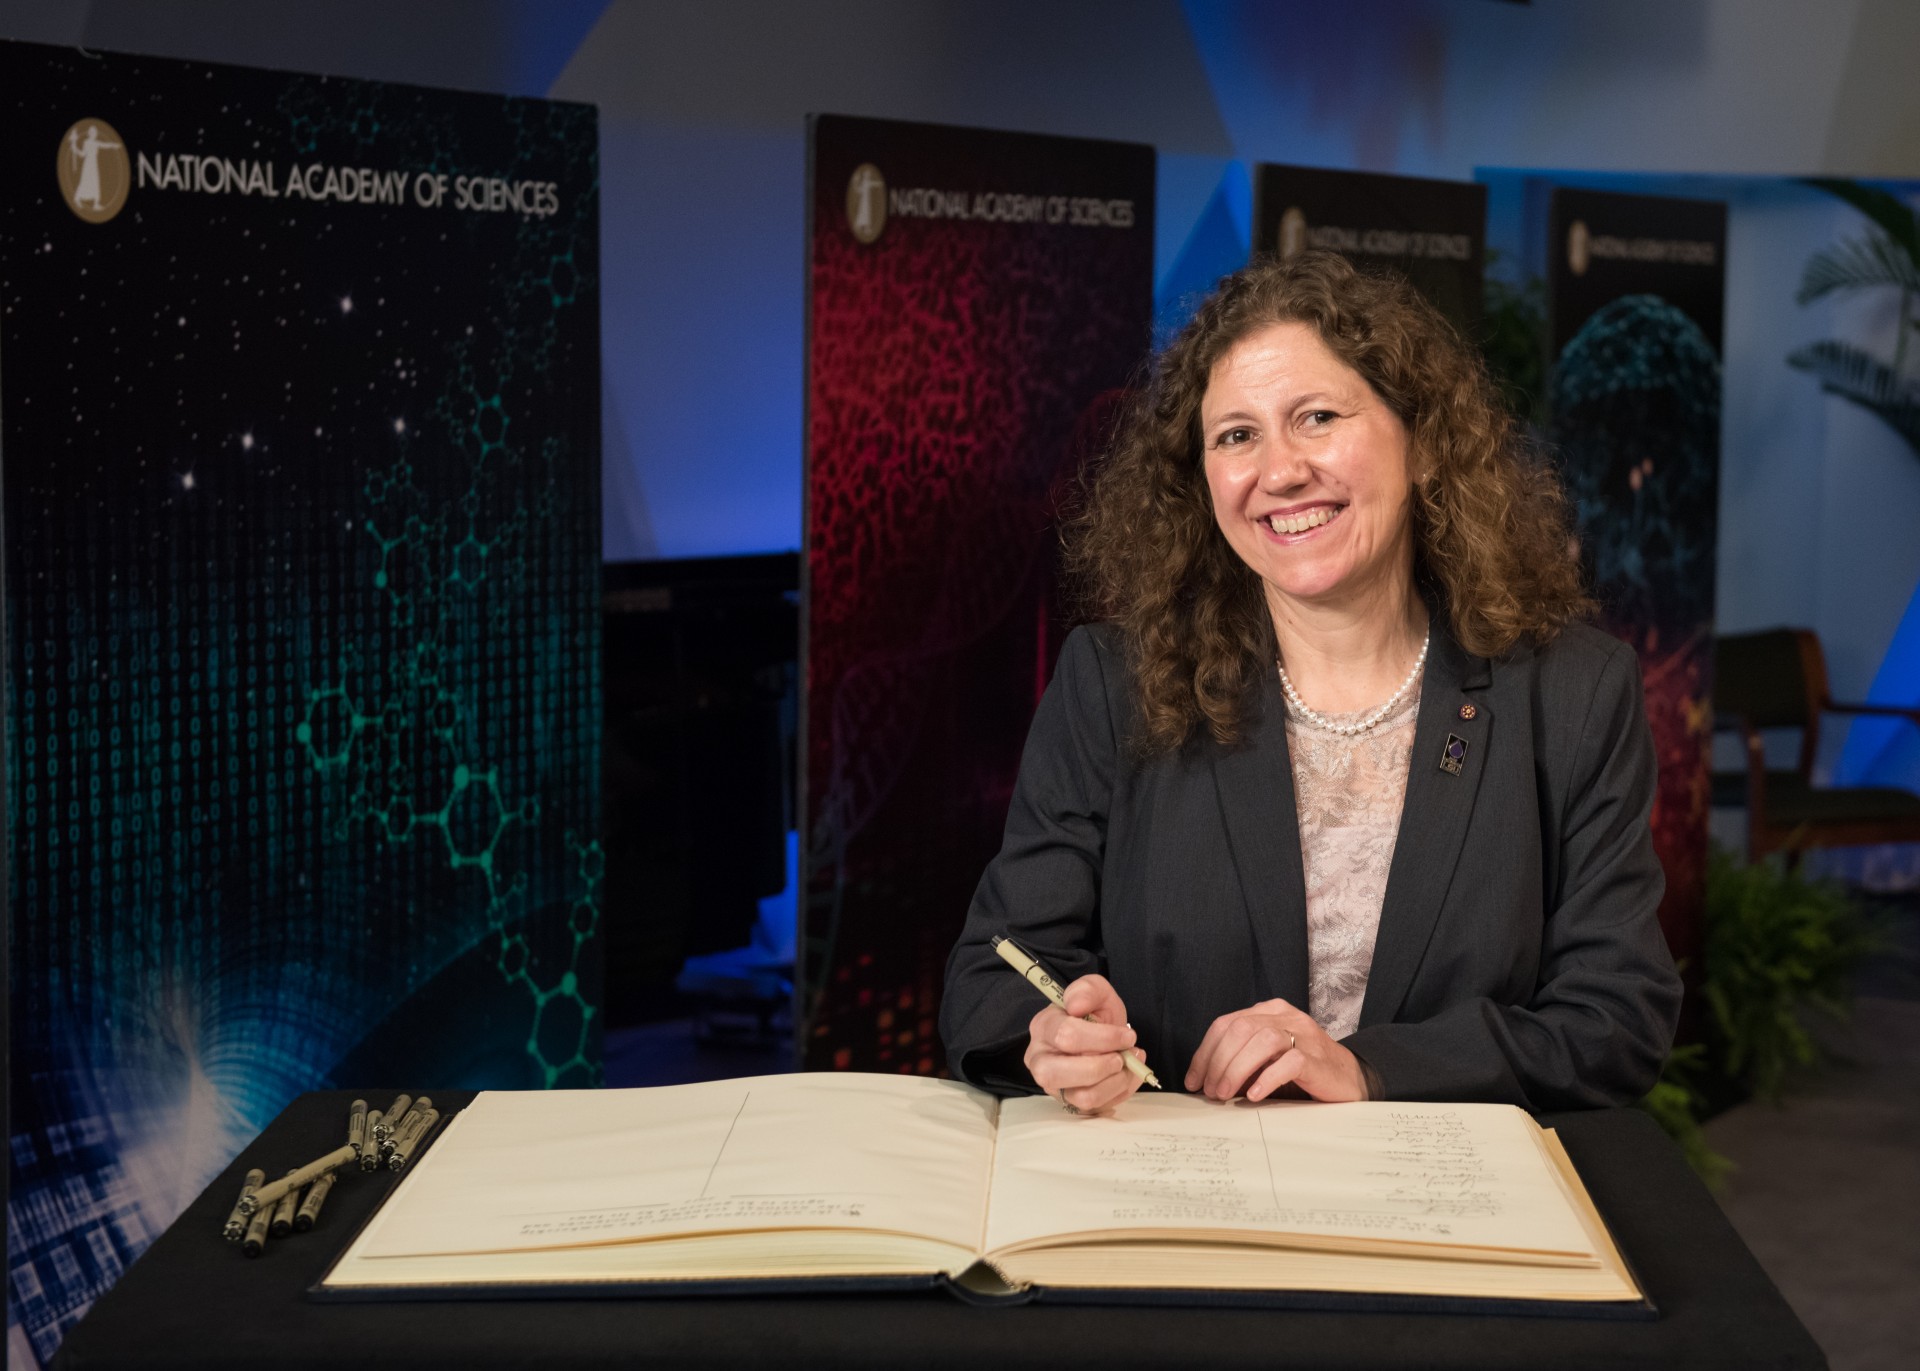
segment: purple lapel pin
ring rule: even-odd
[[[1456,734],[1448,733],[1440,763],[1440,768],[1449,774],[1457,776],[1462,773],[1468,746],[1467,741]]]

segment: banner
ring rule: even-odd
[[[1153,293],[1154,152],[1145,146],[823,116],[812,123],[806,487],[802,1056],[807,1067],[935,1072],[945,1065],[934,1025],[944,964],[983,869],[998,848],[1026,729],[1066,628],[1057,600],[1055,505],[1083,459],[1108,434],[1116,404],[1148,350]]]
[[[299,1091],[331,1085],[536,1087],[593,1084],[598,1070],[599,451],[596,128],[592,108],[1,43],[0,464],[4,480],[10,1067],[9,1339],[16,1357],[48,1358],[66,1329],[253,1134]]]
[[[1660,916],[1671,950],[1697,972],[1700,962],[1711,772],[1712,664],[1718,502],[1726,212],[1724,204],[1561,188],[1553,190],[1550,212],[1551,435],[1579,521],[1582,549],[1602,608],[1601,625],[1633,645],[1639,657],[1660,769],[1653,835],[1668,881]]]
[[[1255,170],[1253,250],[1287,257],[1307,247],[1335,249],[1360,266],[1388,267],[1404,276],[1470,339],[1475,337],[1482,310],[1482,281],[1485,251],[1486,188],[1477,184],[1261,163]]]

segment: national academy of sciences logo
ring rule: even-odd
[[[110,125],[100,119],[84,118],[73,124],[62,138],[58,152],[57,180],[68,208],[81,219],[94,224],[108,222],[123,209],[131,184],[131,162],[124,141]]]
[[[1280,221],[1277,246],[1281,259],[1290,258],[1308,247],[1308,224],[1303,211],[1297,207],[1289,207],[1283,214]]]
[[[878,168],[870,163],[862,163],[851,175],[846,194],[846,214],[851,232],[861,244],[871,244],[879,237],[885,226],[887,215],[887,193],[885,180]]]
[[[1567,248],[1569,266],[1575,276],[1585,275],[1590,262],[1589,230],[1583,221],[1576,220],[1569,226]]]

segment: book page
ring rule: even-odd
[[[1110,1116],[1075,1116],[1044,1096],[1003,1101],[986,1241],[989,1253],[1060,1237],[1173,1234],[1276,1235],[1354,1250],[1404,1250],[1409,1245],[1529,1254],[1551,1261],[1594,1263],[1592,1244],[1551,1168],[1528,1116],[1510,1106],[1381,1102],[1330,1105],[1313,1102],[1220,1103],[1193,1096],[1139,1094]]]
[[[361,1235],[353,1255],[370,1258],[523,1251],[706,1233],[806,1228],[907,1232],[974,1250],[981,1230],[998,1102],[958,1083],[901,1076],[818,1073],[759,1077],[653,1089],[483,1093],[450,1124]]]

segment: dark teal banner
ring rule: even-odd
[[[592,108],[0,44],[0,469],[4,473],[10,1066],[9,1342],[45,1361],[69,1325],[255,1131],[298,1092],[326,1085],[538,1087],[593,1084],[599,1072],[599,403],[596,127]]]
[[[1723,203],[1555,187],[1550,200],[1548,293],[1552,350],[1551,440],[1578,518],[1582,553],[1601,612],[1600,624],[1636,649],[1658,757],[1659,781],[1651,826],[1667,880],[1660,917],[1676,960],[1695,974],[1701,964],[1711,782],[1712,670],[1718,523],[1727,210]]]

